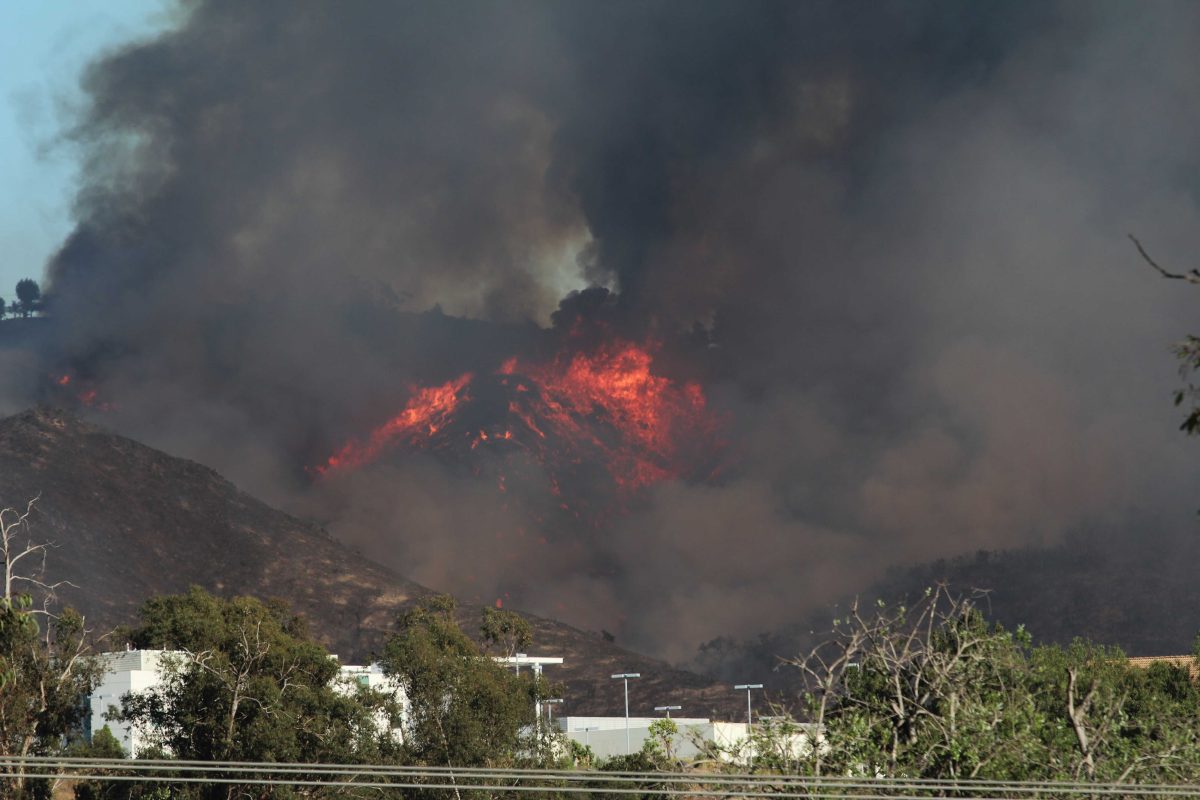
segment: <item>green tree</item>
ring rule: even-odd
[[[6,315],[8,310],[4,299],[0,296],[0,319],[3,319]]]
[[[868,613],[854,605],[846,617],[835,621],[836,635],[807,657],[793,662],[809,677],[808,706],[823,730],[821,745],[811,750],[801,768],[813,772],[949,779],[966,778],[1164,782],[1200,780],[1200,692],[1187,670],[1159,664],[1146,671],[1133,668],[1120,650],[1078,640],[1067,647],[1035,645],[1023,629],[1012,632],[988,623],[970,598],[955,597],[940,586],[911,607],[880,604]]]
[[[816,773],[864,770],[889,776],[992,777],[1036,754],[1038,742],[1030,701],[1019,678],[1023,673],[1028,637],[988,626],[970,598],[956,598],[939,586],[911,606],[878,604],[868,610],[853,604],[846,616],[835,621],[835,636],[795,663],[810,679],[808,702],[814,722],[827,727],[825,740],[831,747],[810,749],[807,768]]]
[[[223,600],[195,587],[185,595],[152,598],[141,608],[141,625],[130,633],[136,647],[176,651],[164,658],[164,679],[157,688],[123,697],[118,718],[139,727],[161,749],[183,759],[319,763],[388,763],[399,754],[399,745],[376,722],[376,713],[397,722],[400,708],[395,698],[364,689],[350,696],[336,690],[337,662],[308,635],[305,625],[282,604],[243,597]],[[234,784],[200,789],[194,794],[207,798],[235,798],[248,789]],[[264,795],[256,788],[255,796],[286,797],[290,794],[281,788]]]
[[[18,281],[16,285],[16,293],[19,304],[20,311],[23,316],[28,317],[38,309],[41,296],[41,291],[37,282],[31,279],[27,278]]]
[[[679,729],[677,724],[669,718],[657,719],[649,725],[648,734],[643,746],[643,750],[648,750],[658,762],[665,766],[676,764],[675,751],[675,742],[679,734]]]
[[[106,724],[92,736],[91,741],[80,741],[71,746],[66,753],[71,757],[106,759],[117,759],[124,758],[125,754],[120,743]],[[130,791],[133,787],[127,782],[90,780],[77,782],[74,789],[75,800],[122,800],[137,795]],[[97,770],[102,774],[108,774],[101,770]]]
[[[533,681],[514,674],[483,654],[477,645],[461,630],[454,617],[455,605],[451,597],[439,597],[401,614],[397,633],[387,641],[382,662],[385,671],[403,687],[409,708],[404,732],[406,754],[413,763],[435,766],[510,766],[531,749],[528,735],[533,723]]]
[[[11,508],[0,509],[0,556],[3,562],[3,593],[0,597],[0,756],[41,756],[59,752],[68,736],[81,734],[87,698],[99,679],[99,666],[88,654],[87,637],[83,618],[71,609],[58,610],[55,595],[56,584],[49,583],[42,570],[48,545],[34,542],[30,532],[36,501],[31,501],[23,511]],[[0,797],[21,798],[49,791],[44,782],[30,782],[22,766],[0,774]]]
[[[1180,428],[1190,435],[1200,434],[1200,389],[1193,381],[1193,376],[1200,373],[1200,337],[1190,335],[1175,345],[1174,351],[1179,363],[1179,374],[1185,385],[1175,392],[1174,399],[1176,406],[1185,407],[1186,413]]]
[[[481,637],[485,651],[490,653],[494,647],[499,656],[510,657],[528,646],[532,640],[532,630],[529,622],[519,615],[511,611],[496,609],[484,606],[480,628]]]

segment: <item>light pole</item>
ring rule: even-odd
[[[666,711],[666,718],[670,720],[670,712],[673,710],[681,710],[682,706],[678,705],[670,705],[666,706],[658,706],[653,709],[656,711]]]
[[[640,673],[621,673],[621,674],[612,674],[611,679],[622,679],[624,683],[625,715],[625,722],[626,756],[630,753],[629,703],[628,686],[629,679],[641,677]]]
[[[752,767],[753,757],[752,724],[751,690],[755,689],[763,689],[763,684],[742,684],[734,686],[735,690],[745,690],[747,694],[747,717],[748,727],[747,731],[748,759],[748,765]]]
[[[552,728],[552,711],[553,705],[560,704],[564,702],[562,698],[556,698],[552,699],[546,699],[541,702],[546,706],[547,716],[547,725]]]

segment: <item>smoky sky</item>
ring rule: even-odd
[[[325,521],[336,535],[417,580],[487,602],[494,596],[620,636],[624,642],[679,659],[710,637],[780,626],[896,565],[981,549],[1047,545],[1149,507],[1180,537],[1193,535],[1195,453],[1175,430],[1171,342],[1189,332],[1197,297],[1154,277],[1124,238],[1132,230],[1167,264],[1192,266],[1200,185],[1200,9],[1190,3],[692,2],[185,3],[174,30],[107,55],[81,77],[90,102],[64,134],[86,165],[75,207],[76,228],[47,269],[55,332],[32,382],[65,365],[96,383],[115,403],[104,424],[214,467],[272,502]],[[664,367],[701,382],[726,420],[736,462],[718,481],[672,481],[653,488],[601,531],[542,546],[519,508],[497,509],[492,483],[417,453],[314,488],[301,470],[307,459],[388,416],[413,382],[443,380],[536,345],[564,297],[590,286],[608,288],[604,309],[626,331],[700,343]],[[36,395],[23,385],[7,392],[12,407]]]

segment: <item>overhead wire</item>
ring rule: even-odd
[[[679,772],[660,772],[470,767],[453,767],[178,760],[0,756],[0,776],[20,774],[27,778],[192,784],[237,784],[267,786],[472,790],[582,794],[656,794],[665,796],[760,797],[859,800],[919,798],[950,795],[975,800],[1042,796],[1200,797],[1200,785],[1156,783],[1148,784],[1034,780],[940,779]]]

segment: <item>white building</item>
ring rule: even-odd
[[[339,668],[339,673],[333,689],[341,694],[349,696],[361,689],[369,689],[393,696],[401,705],[401,718],[395,726],[386,713],[379,711],[375,714],[376,729],[381,732],[390,730],[392,738],[398,743],[403,743],[403,720],[408,717],[409,705],[403,687],[385,673],[380,665],[377,663],[366,666],[344,665]]]
[[[567,716],[556,719],[557,725],[567,738],[591,748],[598,758],[605,759],[639,751],[650,736],[649,726],[660,718],[655,717],[629,717],[628,750],[626,746],[626,721],[624,717],[589,717]],[[671,717],[678,729],[670,746],[674,757],[686,760],[703,754],[702,744],[711,742],[719,748],[720,757],[729,761],[741,761],[753,754],[748,751],[748,723],[712,721],[706,718]],[[785,749],[788,758],[800,758],[809,753],[810,741],[814,725],[792,723],[788,726],[795,730],[788,737],[780,737],[779,746]]]
[[[122,696],[155,688],[162,684],[168,661],[187,657],[182,651],[155,650],[129,650],[100,654],[99,658],[104,668],[104,673],[100,683],[89,697],[89,738],[97,733],[106,725],[130,757],[137,757],[147,744],[148,734],[128,724],[108,717],[110,710],[120,707]],[[407,710],[407,704],[401,687],[383,672],[378,663],[367,666],[346,665],[340,667],[333,689],[344,695],[352,695],[361,687],[396,695],[403,710]],[[398,740],[402,740],[402,728],[392,726],[387,714],[377,713],[376,723],[380,732],[389,730]]]
[[[99,658],[104,668],[104,673],[100,683],[89,697],[89,738],[98,732],[106,725],[127,753],[135,757],[147,743],[145,735],[128,724],[107,718],[110,709],[121,707],[121,696],[129,693],[145,691],[156,687],[162,682],[163,670],[162,657],[172,651],[156,650],[130,650],[100,654]]]

